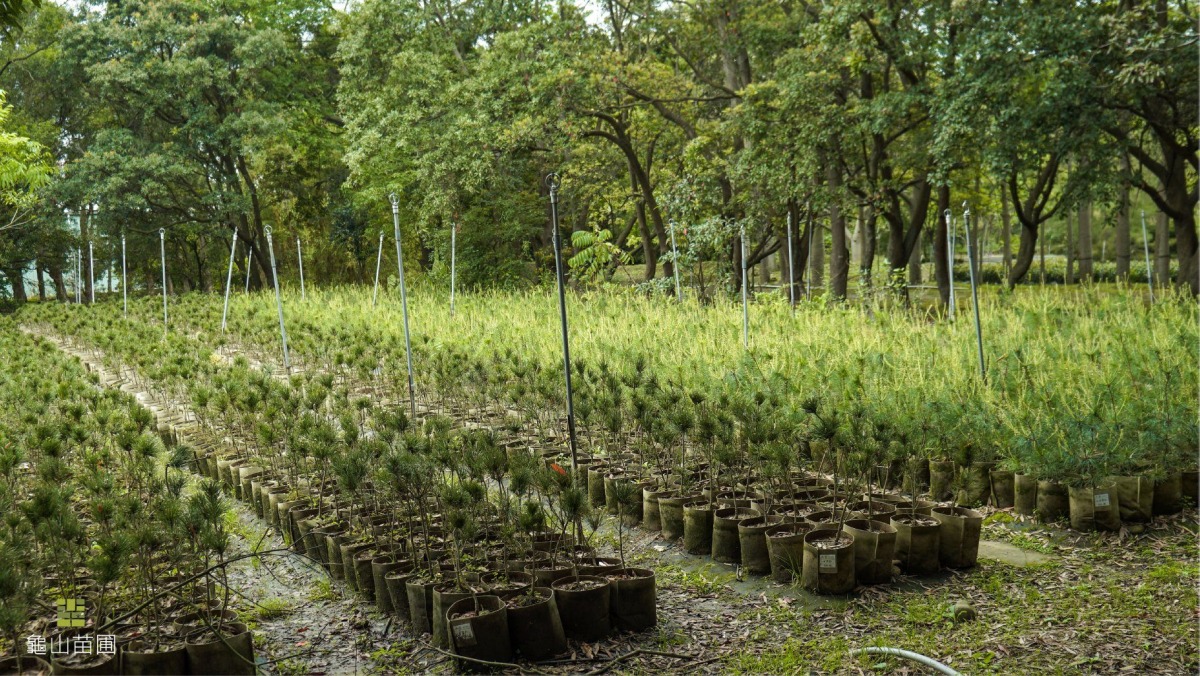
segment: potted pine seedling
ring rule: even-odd
[[[0,508],[6,516],[4,523],[4,537],[0,537],[0,634],[8,638],[11,646],[20,646],[20,633],[37,601],[39,586],[36,565],[40,560],[36,557],[29,524],[21,518],[13,503],[13,491],[11,483],[9,488],[0,494]],[[14,649],[15,655],[0,658],[0,672],[50,674],[51,665],[38,657]],[[5,464],[5,469],[10,470],[16,466]]]
[[[453,569],[451,579],[434,586],[433,605],[432,638],[434,645],[445,647],[449,646],[448,619],[447,612],[457,601],[476,598],[481,590],[468,579],[465,551],[469,542],[473,542],[479,532],[478,521],[470,509],[471,498],[466,488],[457,484],[444,484],[440,492],[442,504],[445,511],[445,525],[449,530],[453,551]],[[467,617],[469,611],[460,608],[459,612]],[[492,608],[489,604],[488,612],[496,612],[497,608]],[[507,626],[503,631],[507,642]],[[474,612],[478,613],[482,610],[477,607]]]
[[[624,545],[625,539],[625,525],[623,517],[636,510],[639,502],[636,487],[626,483],[617,488],[618,517],[616,524],[618,536],[618,550],[621,568],[604,574],[610,581],[610,607],[612,622],[620,629],[639,631],[655,626],[657,622],[656,607],[656,588],[654,572],[647,569],[629,567],[626,562]]]
[[[854,539],[855,578],[858,584],[883,584],[891,581],[893,554],[895,550],[896,529],[881,519],[889,519],[896,509],[889,504],[870,499],[874,494],[872,479],[883,453],[883,444],[864,411],[857,411],[851,418],[850,440],[853,444],[848,453],[849,460],[855,466],[866,485],[866,499],[855,506],[858,511],[843,527]]]
[[[200,608],[201,626],[185,636],[189,664],[204,665],[214,673],[252,675],[256,672],[251,635],[246,625],[228,620],[224,611],[228,601],[229,590],[225,560],[230,546],[230,537],[224,523],[224,515],[230,508],[218,482],[203,479],[188,500],[187,515],[188,528],[193,534],[193,546],[203,557],[206,588],[217,587],[224,590],[225,597],[219,606]]]
[[[1067,464],[1064,480],[1068,488],[1071,528],[1086,532],[1097,530],[1118,531],[1121,527],[1119,493],[1112,471],[1120,447],[1124,442],[1120,432],[1110,430],[1097,410],[1090,415],[1060,419],[1055,440]]]
[[[818,525],[804,536],[804,547],[801,583],[804,588],[822,594],[846,594],[856,587],[854,537],[843,529],[847,513],[846,506],[835,502],[833,520]],[[822,412],[815,399],[806,403],[805,409],[813,417],[812,437],[822,442],[826,450],[825,461],[833,467],[835,500],[843,481],[839,478],[844,476],[845,466],[844,451],[839,447],[838,438],[842,432],[840,419],[834,411]]]
[[[608,580],[602,577],[574,574],[554,580],[551,584],[565,634],[569,638],[584,641],[595,641],[607,636],[611,629],[610,610],[610,589]],[[578,532],[582,532],[582,523],[591,513],[581,490],[573,486],[568,486],[560,491],[557,515],[563,533],[569,525],[574,525]]]

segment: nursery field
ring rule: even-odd
[[[544,290],[459,294],[421,286],[407,298],[410,351],[398,293],[342,288],[232,296],[224,330],[222,297],[195,293],[170,298],[164,328],[162,297],[104,300],[94,305],[31,304],[0,320],[0,595],[1,671],[53,662],[55,673],[389,673],[506,670],[547,673],[925,673],[906,657],[858,651],[886,647],[914,651],[961,673],[1195,673],[1200,667],[1197,625],[1197,307],[1185,298],[1148,303],[1139,290],[1030,288],[982,294],[980,308],[986,375],[982,376],[969,303],[953,322],[882,299],[864,307],[799,303],[761,295],[750,307],[745,347],[741,306],[676,303],[616,289],[568,297],[576,455],[570,452],[557,298]],[[67,599],[85,609],[62,624]]]

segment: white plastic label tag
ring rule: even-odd
[[[469,622],[462,623],[453,625],[453,631],[455,643],[460,646],[473,646],[476,642],[472,626]]]
[[[837,558],[836,554],[819,554],[819,572],[837,572]]]
[[[1106,492],[1102,493],[1094,493],[1094,505],[1096,510],[1107,510],[1110,506],[1110,497],[1109,493]]]

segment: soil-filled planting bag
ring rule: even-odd
[[[1038,482],[1033,476],[1022,474],[1014,474],[1013,480],[1014,486],[1014,512],[1019,515],[1028,516],[1034,515],[1037,508]]]
[[[1153,515],[1154,482],[1150,478],[1142,476],[1123,476],[1114,478],[1118,496],[1120,521],[1124,523],[1145,523],[1150,521]]]
[[[582,641],[595,641],[605,637],[611,632],[610,605],[610,584],[605,578],[589,576],[572,576],[556,581],[553,586],[554,593],[565,635],[569,638]]]
[[[618,514],[617,485],[627,481],[624,476],[624,470],[617,468],[610,468],[606,473],[603,480],[603,484],[605,497],[604,507],[608,513],[614,515]]]
[[[908,575],[926,575],[936,573],[940,568],[940,539],[941,527],[939,522],[931,516],[912,514],[903,514],[892,517],[891,524],[896,530],[895,557],[899,560],[901,569]]]
[[[395,555],[389,554],[385,554],[374,557],[371,562],[371,574],[373,582],[374,599],[381,613],[391,614],[395,611],[386,579],[386,574],[411,563],[407,561],[397,561]]]
[[[567,650],[567,643],[553,591],[544,587],[538,587],[529,592],[508,599],[508,628],[512,647],[525,658],[535,662],[563,653]]]
[[[992,503],[997,509],[1007,509],[1015,506],[1015,475],[1012,471],[993,468],[990,472],[990,488]]]
[[[499,597],[492,595],[479,595],[458,600],[447,609],[447,623],[451,649],[457,655],[490,662],[511,662],[513,655],[507,621],[507,607]],[[459,668],[470,671],[482,671],[487,669],[486,665],[464,660],[459,662]]]
[[[610,615],[612,624],[618,629],[634,631],[640,631],[653,627],[657,624],[656,604],[656,581],[654,571],[637,568],[625,568],[608,573],[610,601]]]
[[[118,655],[93,655],[78,653],[54,657],[51,661],[53,674],[60,674],[78,676],[88,675],[103,676],[116,675],[120,673]],[[212,672],[192,672],[208,674]]]
[[[974,462],[960,469],[962,480],[957,500],[958,504],[970,507],[981,506],[988,502],[991,492],[990,474],[996,463],[992,462]]]
[[[433,591],[434,583],[424,579],[411,579],[405,583],[410,615],[410,622],[416,635],[432,632],[431,617],[431,611],[433,604]]]
[[[413,564],[408,562],[386,573],[384,577],[391,603],[393,614],[405,622],[411,622],[411,617],[408,600],[407,583],[413,576]]]
[[[1182,472],[1181,480],[1182,482],[1182,493],[1189,507],[1197,507],[1200,502],[1200,470],[1186,470]]]
[[[360,552],[370,547],[372,543],[361,542],[343,542],[339,547],[339,552],[341,559],[343,571],[343,577],[348,587],[356,591],[359,589],[355,560],[355,556]],[[369,558],[368,560],[368,572],[369,570]]]
[[[598,463],[588,466],[587,475],[587,491],[590,505],[595,508],[603,508],[605,504],[604,475],[610,470],[605,464]]]
[[[930,470],[929,491],[931,498],[935,501],[946,501],[953,498],[952,487],[955,476],[956,467],[953,461],[929,461]]]
[[[714,560],[723,563],[740,563],[741,557],[738,524],[745,519],[761,516],[759,512],[747,508],[727,507],[716,510],[713,517],[712,549],[711,554]]]
[[[1168,515],[1175,514],[1182,510],[1183,505],[1182,488],[1182,474],[1178,472],[1172,472],[1155,481],[1154,487],[1153,510],[1153,515]]]
[[[802,569],[804,548],[803,543],[804,535],[813,529],[812,523],[802,522],[783,523],[767,530],[766,538],[770,559],[771,579],[781,583],[786,583],[800,578]]]
[[[847,594],[856,587],[854,544],[854,537],[849,533],[839,531],[833,528],[817,528],[804,535],[804,549],[801,582],[803,588],[819,594]]]
[[[661,520],[659,504],[659,500],[660,490],[647,487],[643,489],[643,512],[642,527],[652,532],[661,530]]]
[[[1100,487],[1069,487],[1070,523],[1073,529],[1086,532],[1095,530],[1118,531],[1121,526],[1119,495],[1115,485]]]
[[[704,499],[690,501],[684,505],[684,548],[690,554],[702,555],[711,553],[714,511],[710,502]]]
[[[854,538],[855,564],[855,577],[858,584],[870,585],[887,583],[891,581],[896,538],[896,529],[883,522],[862,519],[846,521],[845,528]]]
[[[465,598],[473,597],[473,592],[460,589],[456,583],[450,582],[434,586],[430,618],[432,641],[433,645],[444,648],[449,647],[448,627],[446,623],[447,611],[452,604]]]
[[[157,648],[142,641],[135,640],[126,645],[121,653],[122,673],[128,676],[170,676],[188,673],[187,653],[185,644],[181,642],[174,644],[160,644]]]
[[[1037,486],[1037,517],[1043,522],[1049,522],[1058,521],[1068,516],[1070,512],[1069,494],[1066,486],[1060,483],[1046,480],[1039,480]]]
[[[766,531],[779,523],[779,519],[766,516],[758,516],[742,520],[738,525],[740,556],[742,567],[749,573],[765,575],[771,572],[770,557],[766,539]]]
[[[699,498],[699,495],[673,495],[659,497],[659,509],[662,535],[665,540],[672,541],[684,536],[683,504]]]
[[[983,516],[973,509],[957,507],[939,507],[933,509],[931,516],[940,523],[939,546],[939,561],[945,568],[969,568],[976,564]]]
[[[43,676],[49,676],[52,672],[52,667],[50,663],[34,655],[14,655],[0,658],[0,674],[25,674]]]
[[[244,675],[253,676],[256,672],[252,636],[245,625],[240,623],[232,623],[222,626],[222,636],[216,636],[206,629],[197,632],[188,637],[186,646],[187,658],[191,675]]]
[[[356,552],[354,556],[355,576],[359,592],[363,595],[367,602],[372,604],[376,603],[373,563],[378,554],[371,546]]]

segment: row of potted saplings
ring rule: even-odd
[[[579,459],[581,473],[586,472],[590,504],[616,514],[618,483],[632,480],[643,488],[640,509],[625,517],[627,523],[662,533],[663,538],[672,541],[682,538],[684,549],[690,554],[710,555],[715,561],[740,565],[747,573],[767,575],[780,582],[798,580],[803,588],[822,594],[846,594],[857,586],[890,583],[895,560],[907,575],[927,575],[945,568],[970,568],[976,563],[983,516],[975,510],[921,499],[912,500],[898,493],[879,491],[855,495],[834,491],[833,480],[794,471],[787,486],[762,491],[706,488],[698,475],[691,491],[680,491],[663,478],[638,480],[596,458]]]
[[[1004,470],[993,469],[989,472],[993,501],[997,508],[1012,508],[1016,514],[1036,517],[1047,522],[1068,519],[1072,528],[1081,531],[1107,530],[1116,532],[1124,525],[1148,523],[1154,516],[1177,514],[1186,505],[1196,506],[1200,496],[1200,482],[1197,471],[1169,472],[1157,479],[1141,476],[1123,476],[1105,477],[1086,485],[1071,485]]]
[[[155,556],[150,564],[162,571],[155,579],[158,586],[175,590],[139,612],[122,615],[115,607],[99,625],[89,616],[84,627],[54,627],[55,617],[45,616],[35,623],[48,629],[33,635],[45,638],[46,663],[41,654],[29,654],[30,646],[26,643],[16,646],[21,654],[0,660],[0,673],[100,675],[197,674],[255,674],[252,635],[234,612],[224,607],[224,595],[216,581],[193,580],[182,573],[168,571],[173,565],[163,556]],[[100,591],[94,579],[85,576],[66,583],[49,574],[45,579],[46,595],[82,601],[85,612],[96,610]],[[109,652],[100,644],[99,636],[114,636],[115,651]]]
[[[315,488],[306,482],[293,488],[243,457],[212,454],[201,457],[200,469],[225,483],[262,518],[280,530],[291,546],[324,566],[333,578],[341,580],[381,611],[408,622],[416,634],[431,634],[433,644],[475,661],[464,661],[463,668],[479,667],[484,662],[510,663],[516,654],[535,662],[567,651],[567,639],[597,641],[617,630],[641,631],[656,625],[656,577],[651,569],[623,568],[619,559],[597,556],[593,547],[579,544],[567,533],[537,532],[530,550],[514,556],[495,538],[485,534],[455,548],[454,535],[446,533],[440,516],[434,512],[426,523],[417,518],[398,524],[393,514],[356,515],[334,496],[318,508]],[[469,570],[463,569],[466,561],[479,562]]]

